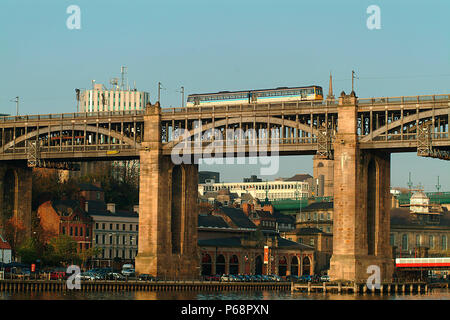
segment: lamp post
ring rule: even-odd
[[[11,102],[15,102],[16,104],[16,116],[20,115],[19,114],[19,96],[17,96],[13,99],[15,100],[10,100]]]

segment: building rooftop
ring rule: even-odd
[[[3,250],[10,250],[11,248],[11,247],[7,241],[0,235],[0,249]]]
[[[305,181],[314,177],[310,176],[312,175],[306,174],[297,174],[292,177],[284,179],[284,181]]]
[[[218,209],[229,217],[234,224],[239,228],[255,229],[257,228],[255,224],[247,217],[241,209],[234,208],[228,207],[222,207]]]
[[[237,247],[241,246],[241,238],[239,237],[227,237],[223,238],[205,239],[199,239],[198,241],[198,245],[201,246],[207,246],[228,247]]]
[[[105,210],[106,211],[97,211],[93,212],[89,211],[88,214],[88,215],[93,216],[100,216],[119,217],[138,218],[139,216],[139,214],[135,212],[127,211],[117,210],[113,213]]]
[[[441,214],[427,214],[419,213],[415,214],[411,213],[410,208],[401,207],[399,208],[395,208],[391,209],[390,214],[390,220],[391,226],[416,226],[420,225],[423,226],[428,224],[426,220],[417,221],[417,216],[425,217],[424,216],[430,217],[434,217],[439,218],[428,225],[435,227],[435,226],[442,227],[450,227],[450,212],[445,209]]]
[[[198,227],[219,228],[230,228],[230,226],[224,221],[222,217],[218,216],[208,215],[198,215]]]
[[[322,210],[333,209],[333,202],[313,202],[306,207],[301,210],[304,211],[309,211]]]

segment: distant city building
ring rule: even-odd
[[[321,159],[314,155],[313,160],[314,192],[314,197],[332,197],[334,194],[334,160]]]
[[[256,175],[251,175],[251,177],[249,178],[245,178],[244,177],[243,182],[262,182],[262,179],[257,177]]]
[[[11,247],[7,241],[0,235],[0,263],[2,263],[6,264],[11,262],[12,260],[12,251]]]
[[[231,194],[236,194],[238,198],[245,194],[250,194],[253,198],[265,201],[266,197],[271,200],[310,198],[312,194],[312,176],[305,174],[300,174],[290,178],[286,178],[282,180],[261,182],[247,182],[225,183],[211,183],[199,184],[198,189],[200,195],[203,196],[209,192],[218,192],[221,190],[226,190]]]
[[[121,90],[117,87],[112,89],[107,89],[103,84],[94,84],[94,88],[89,90],[85,90],[81,92],[80,101],[80,112],[122,111],[144,110],[146,105],[149,100],[149,93],[135,90]]]
[[[98,185],[84,184],[80,184],[80,196],[84,205],[85,212],[92,218],[93,222],[92,242],[94,247],[101,249],[100,254],[94,258],[94,265],[99,266],[113,266],[113,259],[120,258],[122,264],[127,263],[134,263],[138,248],[138,233],[139,207],[136,205],[132,211],[117,210],[114,203],[105,203],[104,191]]]
[[[393,249],[393,256],[404,257],[448,256],[449,251],[448,242],[450,235],[450,212],[448,208],[450,201],[450,193],[433,194],[434,201],[422,191],[417,191],[408,198],[409,202],[398,205],[398,200],[394,201],[390,214],[390,244]],[[297,242],[314,245],[318,253],[322,252],[325,255],[318,255],[317,263],[324,266],[328,265],[332,252],[333,214],[333,202],[315,202],[302,209],[297,215],[296,224],[296,230],[285,234],[286,238]],[[394,191],[391,196],[395,199],[400,195]],[[318,257],[325,257],[326,261]]]
[[[253,217],[248,216],[242,209],[226,207],[215,209],[211,214],[198,216],[198,241],[201,257],[201,275],[206,276],[220,274],[276,274],[281,276],[294,275],[298,276],[314,274],[316,265],[314,249],[310,246],[301,244],[282,238],[275,230],[275,219],[269,211],[260,211]],[[267,256],[268,260],[264,262],[264,245],[269,251]]]
[[[219,183],[220,181],[220,174],[219,172],[205,171],[199,171],[198,175],[199,177],[199,184],[212,183]]]

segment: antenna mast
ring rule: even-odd
[[[354,90],[354,80],[357,79],[355,71],[352,70],[352,93]]]
[[[127,74],[127,67],[125,66],[121,66],[121,90],[124,90],[126,74]]]
[[[438,194],[440,192],[441,186],[439,180],[439,176],[437,176],[437,183],[436,187]]]

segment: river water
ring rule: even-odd
[[[450,293],[449,289],[433,289],[433,291],[425,294],[393,294],[389,295],[385,294],[349,294],[327,293],[306,293],[274,290],[245,292],[233,291],[220,292],[202,291],[180,291],[170,292],[166,291],[156,292],[78,292],[74,291],[64,292],[12,293],[4,292],[0,292],[0,300],[450,300]]]

